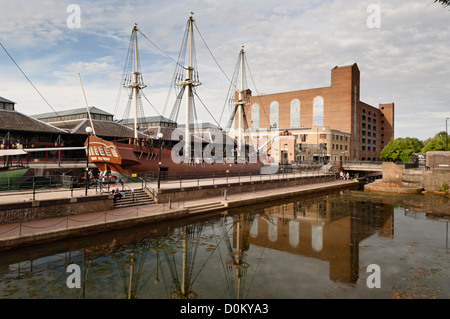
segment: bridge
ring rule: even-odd
[[[360,177],[365,177],[367,184],[377,179],[381,179],[383,175],[383,165],[381,161],[347,161],[342,164],[342,168],[344,172],[348,172],[352,175],[356,175]]]
[[[348,171],[373,172],[377,172],[382,173],[382,163],[384,162],[378,161],[345,161],[342,166],[343,170]]]

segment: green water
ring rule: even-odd
[[[448,198],[439,196],[410,195],[401,197],[352,192],[303,198],[282,202],[273,202],[181,221],[151,225],[14,250],[0,254],[0,298],[23,299],[124,299],[128,298],[151,299],[189,298],[204,299],[322,299],[333,298],[356,299],[431,298],[448,299],[450,294],[448,220]],[[67,272],[67,267],[74,264],[80,267],[80,288],[68,288],[67,279],[73,274]],[[368,272],[368,265],[379,265],[379,272]],[[367,283],[379,283],[379,287],[369,288]]]

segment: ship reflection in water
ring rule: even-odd
[[[297,199],[287,202],[277,202],[180,221],[136,228],[27,248],[4,253],[0,257],[0,298],[97,298],[198,299],[221,298],[227,299],[270,298],[449,298],[449,284],[448,215],[435,218],[431,215],[419,212],[391,203],[384,197],[355,192]],[[78,264],[81,270],[81,289],[68,289],[66,281],[69,275],[66,271],[68,264]],[[367,267],[372,264],[379,264],[381,273],[381,288],[369,288]]]

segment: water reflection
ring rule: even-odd
[[[145,226],[17,250],[0,255],[0,298],[163,298],[184,299],[207,298],[299,298],[307,296],[324,296],[324,289],[333,290],[341,283],[353,287],[366,284],[360,280],[363,266],[360,260],[360,247],[362,242],[372,237],[394,239],[394,206],[386,197],[368,196],[362,193],[348,193],[303,198],[287,202],[274,202],[182,221]],[[77,264],[82,268],[81,289],[69,289],[66,284],[67,274],[66,269],[69,264]],[[307,295],[298,288],[312,282],[316,290]],[[404,216],[412,215],[412,211],[409,207]],[[358,297],[368,297],[363,293],[358,292]]]
[[[255,210],[257,214],[253,223],[248,244],[264,247],[326,261],[330,263],[329,279],[349,283],[354,283],[358,280],[359,268],[358,252],[359,242],[375,233],[381,236],[394,236],[393,208],[374,202],[354,201],[338,198],[320,198],[322,199],[302,200]]]

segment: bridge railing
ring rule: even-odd
[[[344,164],[342,165],[358,165],[360,166],[375,165],[377,166],[382,165],[383,161],[346,161],[342,163]]]

